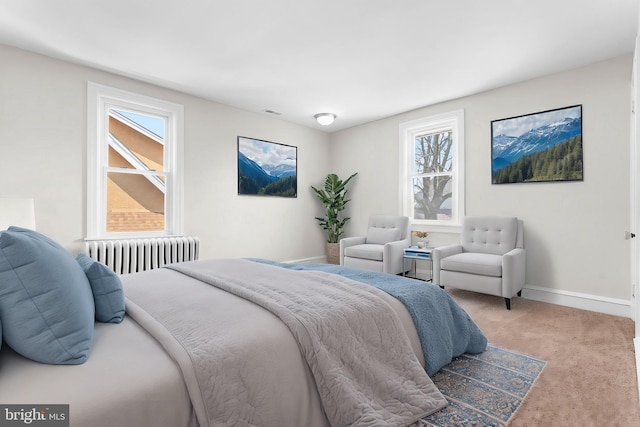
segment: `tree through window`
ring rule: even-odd
[[[405,123],[400,126],[401,152],[401,191],[404,214],[411,217],[415,222],[448,225],[458,225],[463,212],[463,111],[450,113]]]
[[[452,170],[452,129],[439,132],[417,135],[415,139],[415,164],[413,184],[414,202],[414,218],[418,219],[439,220],[451,220],[451,181],[453,177]]]

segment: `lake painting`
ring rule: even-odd
[[[282,197],[297,197],[297,147],[262,140],[239,136],[237,140],[238,150],[238,194],[245,195],[277,196]]]
[[[582,125],[582,105],[568,107],[498,120],[491,121],[492,184],[535,182],[554,181],[583,181]]]

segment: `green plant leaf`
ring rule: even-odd
[[[325,206],[326,214],[325,218],[315,217],[315,218],[327,233],[327,242],[332,243],[337,243],[344,231],[344,227],[350,218],[349,217],[341,218],[341,214],[347,204],[350,200],[346,198],[347,192],[346,185],[358,174],[356,172],[343,181],[334,173],[328,174],[324,183],[324,189],[319,189],[313,186],[310,186],[318,198]]]

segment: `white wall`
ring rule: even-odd
[[[80,251],[86,228],[86,86],[90,81],[182,104],[185,108],[185,234],[200,236],[202,242],[201,257],[262,257],[277,260],[303,259],[325,254],[323,236],[314,218],[323,211],[310,190],[310,185],[322,183],[329,169],[329,136],[325,133],[259,114],[252,113],[122,77],[0,45],[0,184],[0,197],[34,197],[38,230],[51,237],[73,252]],[[298,197],[294,199],[237,196],[237,139],[238,135],[298,146]]]
[[[466,215],[514,215],[524,220],[527,255],[527,285],[564,293],[576,293],[627,301],[630,297],[629,242],[623,239],[623,232],[629,229],[629,135],[630,121],[629,105],[632,56],[625,56],[578,69],[419,109],[333,134],[331,141],[335,170],[342,175],[359,171],[358,181],[353,184],[348,214],[353,217],[346,234],[353,235],[364,233],[368,216],[375,213],[398,213],[398,125],[406,121],[459,109],[465,109],[466,155]],[[491,185],[491,169],[490,124],[492,120],[568,106],[583,104],[584,181]],[[430,239],[432,246],[459,240],[456,234],[433,234]]]
[[[629,226],[629,98],[632,57],[626,56],[583,68],[420,109],[330,135],[259,114],[255,114],[118,76],[0,45],[0,197],[35,197],[38,229],[77,253],[85,236],[86,116],[86,82],[92,81],[185,105],[185,233],[202,237],[202,257],[263,257],[278,260],[304,259],[324,256],[324,234],[313,217],[322,214],[322,208],[308,186],[321,184],[328,172],[335,172],[344,178],[355,171],[360,173],[350,186],[352,198],[347,213],[353,217],[346,234],[362,234],[371,213],[395,213],[398,209],[398,124],[410,120],[463,107],[466,121],[466,214],[494,214],[515,215],[524,219],[528,258],[527,285],[562,292],[572,292],[625,301],[630,297],[629,244],[621,235]],[[583,107],[584,153],[584,182],[490,185],[490,120],[582,103]],[[298,199],[264,198],[236,195],[236,138],[238,134],[298,146]],[[458,240],[455,234],[432,235],[431,244],[442,244]]]

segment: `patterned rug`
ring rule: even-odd
[[[466,354],[456,358],[431,378],[449,403],[447,407],[415,423],[411,427],[442,426],[504,426],[521,404],[545,365],[544,361],[489,345],[486,351],[477,355]]]

